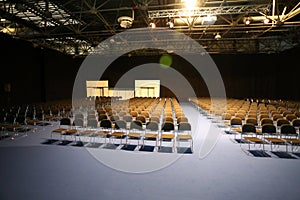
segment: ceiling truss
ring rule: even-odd
[[[54,49],[75,56],[85,56],[94,51],[96,46],[108,38],[126,30],[119,25],[118,18],[122,16],[127,16],[134,19],[131,29],[149,27],[150,22],[155,23],[157,27],[168,27],[168,23],[173,22],[172,29],[185,34],[201,44],[208,53],[228,53],[232,54],[247,53],[277,53],[300,45],[300,2],[295,0],[198,0],[198,7],[191,9],[186,9],[180,0],[146,0],[138,1],[106,0],[102,1],[92,0],[69,0],[65,1],[55,0],[0,0],[0,6],[1,32],[12,35],[12,37],[30,41],[34,46]],[[166,48],[172,51],[177,49],[169,42]],[[153,53],[146,50],[140,50],[139,54]],[[207,16],[214,16],[214,21],[208,21]],[[248,18],[252,22],[246,26],[245,22]],[[268,23],[263,22],[264,17],[268,19]],[[185,50],[192,52],[192,47]],[[127,48],[124,44],[122,48]]]

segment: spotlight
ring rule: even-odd
[[[250,25],[251,22],[249,17],[245,19],[245,25]]]
[[[172,21],[168,21],[170,22],[167,22],[167,24],[169,27],[170,28],[174,28],[174,23]]]
[[[270,20],[266,17],[263,21],[264,24],[268,24]]]
[[[153,22],[152,21],[149,25],[151,29],[152,27],[152,29],[156,28],[156,24]]]
[[[215,36],[216,41],[217,40],[220,40],[222,38],[220,34],[218,32]]]

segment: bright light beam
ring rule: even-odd
[[[191,9],[195,8],[197,0],[182,0],[182,2],[184,2],[187,9]]]

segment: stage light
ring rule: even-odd
[[[156,28],[156,24],[153,22],[152,21],[149,25],[149,27],[153,29]]]
[[[174,28],[174,23],[172,21],[168,21],[170,22],[167,22],[167,25],[170,27],[168,28],[172,28],[170,29]]]
[[[215,36],[216,41],[217,40],[220,40],[222,38],[220,34],[218,32]]]
[[[267,17],[263,20],[264,25],[265,24],[268,24],[270,21]]]
[[[245,25],[250,25],[251,21],[250,22],[250,18],[246,18],[245,21]]]

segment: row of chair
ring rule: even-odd
[[[125,138],[125,145],[130,144],[130,141],[135,140],[137,141],[137,145],[139,146],[141,140],[144,146],[146,141],[155,141],[155,147],[161,147],[163,142],[168,141],[172,143],[172,149],[174,150],[175,146],[175,142],[186,141],[190,142],[190,147],[192,150],[193,143],[191,135],[191,127],[190,123],[186,122],[182,122],[178,125],[178,129],[175,130],[174,124],[170,122],[164,122],[161,128],[158,123],[154,121],[150,121],[145,126],[140,120],[136,120],[131,123],[128,129],[126,121],[122,120],[118,120],[114,123],[108,119],[102,120],[99,125],[98,123],[93,124],[89,124],[85,127],[82,121],[78,125],[76,122],[72,122],[70,118],[63,118],[60,122],[60,128],[54,129],[51,133],[51,138],[53,138],[53,134],[58,133],[60,134],[60,140],[64,136],[73,136],[76,142],[76,138],[87,137],[92,138],[99,137],[104,138],[106,143],[108,138],[110,143],[115,139],[120,139],[120,145]]]

